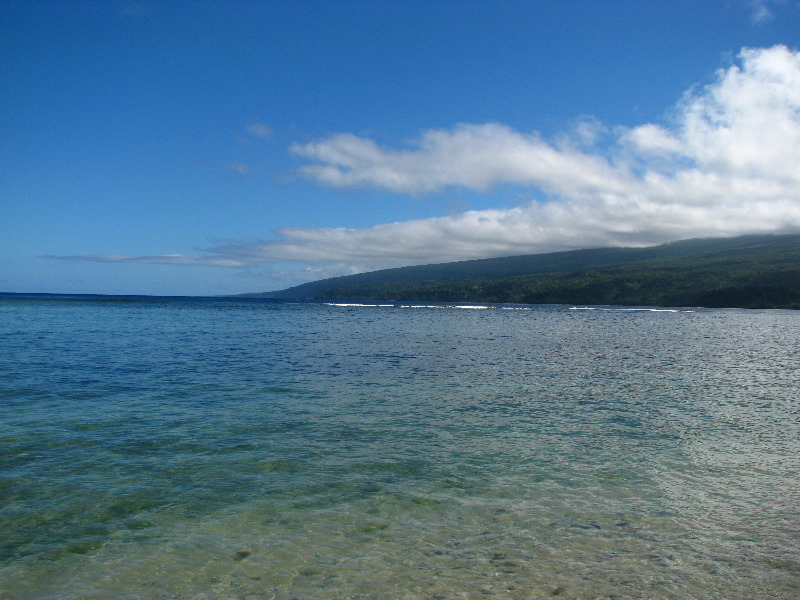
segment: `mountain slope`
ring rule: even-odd
[[[470,302],[564,303],[682,306],[800,307],[800,234],[730,238],[685,240],[648,248],[605,248],[465,261],[384,270],[316,281],[280,291],[246,296],[292,299],[406,300]]]

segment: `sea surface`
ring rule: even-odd
[[[612,599],[800,599],[800,312],[555,306],[366,305],[185,298],[0,297],[0,599],[130,599]]]

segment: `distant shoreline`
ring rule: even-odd
[[[783,235],[742,236],[733,238],[687,240],[645,248],[605,248],[466,261],[390,269],[315,281],[279,291],[238,295],[238,297],[356,301],[481,302],[525,304],[572,304],[626,306],[701,306],[711,308],[800,309],[800,234]]]
[[[798,307],[756,307],[681,305],[635,305],[561,302],[543,303],[514,303],[500,302],[413,300],[394,300],[314,299],[277,298],[245,295],[221,296],[170,296],[148,295],[79,294],[0,292],[0,300],[13,300],[48,301],[147,304],[193,302],[200,302],[212,304],[236,302],[260,304],[280,303],[325,305],[355,308],[361,307],[372,308],[482,308],[512,310],[527,310],[545,307],[561,307],[572,310],[662,311],[669,312],[690,312],[698,310],[798,310]]]

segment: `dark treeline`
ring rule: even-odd
[[[692,240],[643,249],[601,249],[453,263],[390,270],[320,281],[268,295],[274,297],[298,297],[298,293],[319,299],[521,303],[530,304],[606,304],[636,306],[687,306],[765,308],[800,308],[800,235],[749,236],[719,240]]]

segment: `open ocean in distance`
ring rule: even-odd
[[[800,312],[778,311],[542,306],[491,307],[377,306],[198,298],[0,297],[0,597],[4,600],[54,599],[230,600],[279,599],[664,599],[775,600],[800,598]]]

